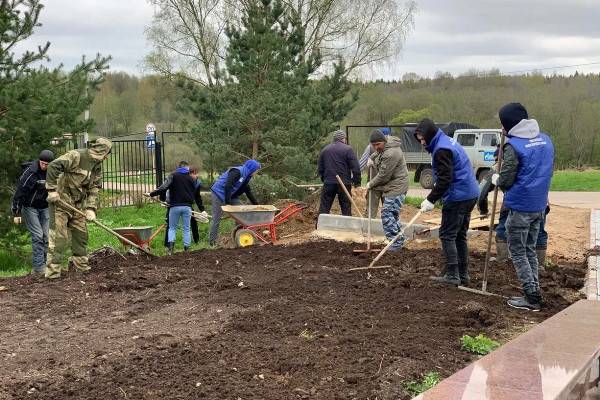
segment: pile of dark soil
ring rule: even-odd
[[[409,399],[402,384],[433,370],[446,377],[473,361],[473,356],[460,349],[460,336],[484,333],[502,342],[570,305],[579,296],[577,291],[582,285],[585,267],[564,262],[541,277],[546,306],[539,314],[510,309],[501,298],[482,296],[430,283],[428,277],[437,272],[441,263],[440,250],[407,250],[385,257],[380,264],[394,267],[372,273],[346,272],[348,268],[368,265],[367,255],[352,256],[352,245],[329,242],[315,242],[294,246],[193,252],[152,260],[117,255],[95,259],[91,274],[68,273],[63,279],[49,282],[28,277],[2,281],[8,290],[0,293],[0,365],[0,399],[309,399]],[[519,293],[514,271],[507,266],[491,270],[489,291],[510,296]],[[479,287],[483,254],[471,255],[473,287]]]

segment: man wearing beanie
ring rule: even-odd
[[[433,210],[435,201],[443,200],[442,218],[439,234],[445,259],[445,274],[440,277],[431,277],[434,282],[455,285],[465,285],[469,284],[467,231],[469,226],[471,213],[476,203],[479,193],[479,188],[469,158],[460,144],[454,139],[448,136],[429,119],[424,119],[418,125],[415,131],[415,137],[432,156],[432,167],[435,180],[434,187],[421,205],[421,212],[427,212]]]
[[[503,148],[502,167],[500,173],[492,175],[492,182],[505,192],[503,206],[509,210],[505,225],[509,251],[518,276],[522,284],[524,296],[509,299],[508,304],[512,307],[534,311],[539,311],[541,307],[541,296],[538,273],[539,266],[536,251],[536,243],[548,202],[548,193],[553,172],[554,150],[552,142],[548,135],[541,133],[537,121],[529,118],[526,108],[519,103],[508,103],[499,110],[499,118],[503,128],[503,133],[508,139]]]
[[[100,137],[89,143],[88,148],[71,150],[50,163],[47,170],[46,188],[48,192],[47,200],[49,204],[50,224],[48,253],[46,266],[45,277],[50,279],[59,278],[64,269],[61,265],[62,259],[71,239],[71,255],[70,260],[78,271],[86,272],[90,270],[87,253],[87,244],[88,240],[87,221],[95,221],[102,176],[101,174],[102,162],[108,158],[112,147],[112,142],[106,138]],[[84,212],[85,217],[71,210],[67,205]]]
[[[373,166],[373,160],[370,159],[371,155],[375,152],[370,142],[366,147],[360,159],[359,160],[359,164],[361,173],[367,170],[367,176],[369,180],[372,178],[371,173],[372,173],[371,169]],[[383,202],[382,196],[382,192],[374,189],[370,191],[372,199],[371,204],[371,215],[374,219],[377,215],[379,204]],[[385,127],[378,129],[385,137],[391,135],[391,129],[388,127]],[[366,198],[367,204],[368,208],[368,202],[369,191],[367,191]],[[365,215],[369,213],[367,208]]]
[[[255,160],[251,159],[246,161],[243,165],[232,167],[219,176],[211,188],[212,218],[209,235],[209,244],[214,247],[217,243],[218,235],[218,231],[223,212],[221,208],[222,205],[237,205],[241,204],[239,198],[243,193],[253,205],[259,204],[254,196],[249,185],[251,178],[261,169],[261,164]]]
[[[321,152],[318,162],[318,172],[323,184],[319,210],[319,214],[329,214],[336,196],[337,196],[343,216],[352,216],[351,204],[350,200],[339,185],[336,175],[339,175],[350,194],[351,190],[351,185],[360,186],[361,180],[361,174],[357,158],[350,146],[346,144],[346,135],[342,130],[338,130],[333,133],[333,142],[325,147]]]
[[[381,215],[384,231],[387,239],[391,240],[395,238],[403,227],[400,221],[400,210],[404,202],[409,185],[407,165],[401,147],[401,140],[395,137],[384,135],[380,130],[376,130],[371,133],[370,142],[374,152],[369,159],[374,171],[373,176],[367,184],[367,190],[381,192],[383,197],[383,205]],[[405,239],[402,235],[390,246],[389,251],[398,251],[404,243]]]
[[[43,273],[45,269],[46,257],[48,245],[49,215],[47,199],[47,192],[45,186],[47,165],[55,158],[53,152],[49,150],[43,150],[39,155],[38,160],[23,164],[23,172],[17,184],[12,203],[13,222],[20,225],[23,219],[31,236],[32,248],[32,273]]]

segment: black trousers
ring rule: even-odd
[[[334,201],[337,195],[338,199],[342,213],[342,215],[348,216],[352,216],[351,203],[349,198],[348,198],[339,184],[327,184],[327,183],[323,185],[321,195],[319,211],[319,214],[329,214]],[[351,193],[351,185],[345,185],[349,193]]]
[[[468,200],[444,203],[442,210],[442,219],[441,226],[439,230],[439,236],[442,243],[442,247],[447,267],[451,266],[455,267],[458,266],[465,270],[468,265],[468,256],[467,233],[470,223],[471,213],[476,203],[477,198]]]

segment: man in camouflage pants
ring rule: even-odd
[[[98,205],[98,192],[101,186],[101,163],[107,158],[112,146],[112,142],[104,138],[99,138],[86,149],[80,149],[72,150],[51,162],[47,167],[46,186],[48,193],[48,197],[50,220],[49,245],[45,278],[59,278],[61,274],[61,262],[63,254],[67,248],[70,232],[72,255],[70,260],[79,271],[88,271],[87,243],[88,239],[86,220],[93,221],[96,217],[95,213]],[[67,204],[85,212],[85,217],[68,209],[63,203]]]

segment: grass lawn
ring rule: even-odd
[[[600,191],[600,170],[586,170],[582,171],[570,170],[563,170],[559,171],[555,171],[552,180],[550,191]]]
[[[132,226],[153,226],[153,232],[165,222],[166,209],[157,204],[147,204],[140,208],[133,206],[100,209],[97,215],[98,220],[108,227],[113,228]],[[31,256],[31,245],[25,245],[21,250],[19,257],[0,250],[0,278],[25,275],[31,272],[30,260]],[[88,245],[88,253],[107,245],[120,251],[124,250],[119,240],[111,234],[92,223],[88,225],[89,240]],[[196,250],[208,247],[208,234],[209,224],[199,224],[200,241],[196,244],[192,242],[191,250]],[[151,251],[157,255],[166,255],[166,250],[163,244],[165,228],[152,240]],[[222,219],[220,226],[220,234],[228,234],[235,228],[232,219]],[[183,251],[182,232],[180,228],[177,232],[177,239],[175,248],[176,252]],[[62,262],[67,263],[67,255]]]

